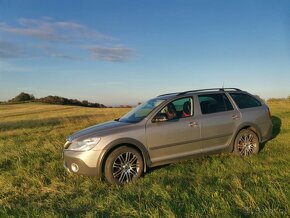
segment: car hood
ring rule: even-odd
[[[125,126],[132,125],[129,123],[127,123],[115,121],[110,121],[108,122],[107,122],[95,125],[84,129],[73,134],[69,136],[68,140],[72,141],[78,138],[84,138],[92,136],[98,136],[98,132],[99,133],[113,129],[119,128]]]

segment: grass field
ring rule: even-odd
[[[90,217],[195,217],[290,217],[290,102],[281,101],[270,103],[274,126],[274,139],[266,143],[259,154],[253,157],[241,158],[228,154],[209,156],[160,167],[151,170],[135,183],[119,187],[111,186],[106,183],[95,178],[78,176],[69,174],[64,170],[61,155],[61,150],[67,136],[78,130],[91,125],[116,118],[128,111],[128,109],[99,109],[79,107],[35,104],[0,105],[0,217],[16,216],[43,217],[61,217],[65,216]]]

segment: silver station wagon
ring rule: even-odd
[[[206,155],[214,153],[231,152],[241,156],[246,156],[259,153],[259,144],[271,138],[272,130],[271,115],[267,105],[249,93],[236,88],[214,88],[165,94],[152,99],[138,106],[122,117],[115,120],[92,126],[69,136],[63,150],[64,166],[70,172],[77,174],[104,177],[110,183],[119,185],[137,179],[149,167],[166,164],[200,155]]]

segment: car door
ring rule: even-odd
[[[197,153],[201,152],[200,131],[199,120],[196,119],[194,115],[194,110],[193,97],[184,97],[175,100],[169,103],[158,112],[152,120],[148,120],[146,127],[146,134],[147,144],[152,162],[168,161]],[[170,114],[169,115],[166,113],[171,112],[168,108],[172,108],[173,105],[176,111],[176,116],[172,118]],[[159,116],[167,117],[162,121],[154,121],[154,119]],[[184,114],[184,112],[188,112],[186,116]],[[188,106],[190,108],[188,111]]]
[[[229,145],[237,125],[239,124],[240,116],[241,116],[239,111],[233,107],[226,94],[224,93],[216,93],[212,94],[206,94],[198,95],[199,102],[201,114],[200,118],[201,132],[202,144],[203,152],[208,153],[216,150],[220,150],[225,148]]]

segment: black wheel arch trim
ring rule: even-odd
[[[231,153],[234,149],[234,145],[237,134],[243,129],[251,128],[251,127],[255,129],[257,131],[254,131],[257,135],[260,143],[262,139],[261,137],[261,133],[260,128],[255,124],[250,122],[246,122],[244,123],[243,123],[237,127],[237,131],[233,134],[233,136],[231,140],[230,147],[230,151]]]
[[[99,169],[98,169],[101,176],[103,169],[103,165],[106,158],[109,153],[114,149],[122,145],[132,145],[132,147],[136,147],[142,152],[141,154],[144,160],[144,171],[146,171],[146,166],[150,166],[151,164],[151,160],[147,149],[144,144],[137,140],[132,138],[121,138],[113,141],[106,145],[103,149],[103,151],[100,156],[98,163]]]

